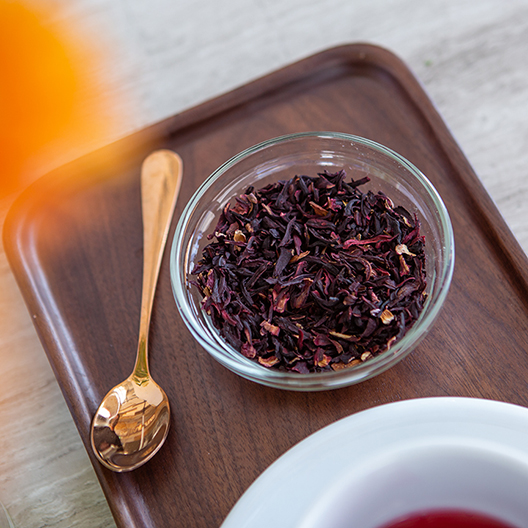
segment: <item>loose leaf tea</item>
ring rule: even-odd
[[[267,367],[303,373],[337,370],[358,364],[387,350],[413,325],[423,308],[426,283],[424,241],[418,219],[381,192],[362,192],[359,187],[370,181],[368,177],[347,182],[345,171],[332,174],[325,172],[313,177],[303,175],[268,185],[258,190],[251,187],[224,208],[210,242],[192,273],[196,277],[192,282],[204,296],[202,306],[224,339],[245,356]]]

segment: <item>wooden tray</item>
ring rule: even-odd
[[[327,50],[188,111],[45,176],[23,194],[9,214],[4,233],[6,251],[40,337],[119,526],[127,528],[181,526],[218,527],[236,501],[259,474],[291,446],[322,427],[349,414],[386,402],[417,397],[450,395],[490,398],[528,406],[528,261],[421,86],[400,60],[386,50],[361,43]],[[312,394],[275,390],[241,379],[218,364],[195,342],[179,318],[171,293],[167,247],[153,314],[151,340],[152,373],[171,399],[173,424],[166,444],[151,462],[133,473],[120,475],[104,470],[93,458],[88,442],[89,425],[94,412],[106,391],[128,375],[133,365],[139,316],[142,263],[142,231],[139,190],[140,161],[154,148],[167,147],[178,151],[184,160],[185,177],[171,233],[184,205],[201,182],[222,162],[250,145],[278,135],[309,130],[335,130],[364,136],[391,147],[414,163],[432,180],[445,202],[453,221],[456,243],[456,266],[450,293],[434,328],[416,351],[386,373],[351,388]],[[357,456],[353,446],[329,446],[337,457]]]

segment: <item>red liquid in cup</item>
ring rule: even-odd
[[[478,513],[455,510],[442,510],[440,511],[433,511],[421,512],[407,515],[383,525],[379,528],[517,528],[500,520]]]

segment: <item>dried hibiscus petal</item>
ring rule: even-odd
[[[344,170],[331,174],[326,172],[313,177],[301,175],[256,190],[252,187],[225,207],[193,273],[191,284],[199,289],[204,297],[202,306],[224,339],[245,356],[268,368],[304,373],[338,370],[360,364],[390,348],[410,329],[422,311],[426,296],[425,243],[418,218],[380,192],[362,192],[359,187],[369,182],[368,177],[346,182]]]

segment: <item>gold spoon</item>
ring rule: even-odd
[[[102,401],[93,419],[91,430],[91,444],[95,454],[103,465],[116,472],[130,471],[142,465],[155,455],[165,441],[169,428],[170,414],[168,398],[163,390],[151,378],[148,365],[148,337],[153,300],[161,262],[174,209],[181,184],[182,159],[170,150],[158,150],[149,155],[143,162],[141,173],[141,188],[144,252],[142,296],[138,346],[134,370],[126,380],[109,391]]]

